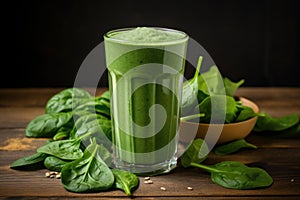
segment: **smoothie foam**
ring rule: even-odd
[[[177,32],[169,32],[152,28],[144,27],[139,27],[134,29],[126,31],[113,35],[112,34],[112,38],[128,41],[135,42],[146,42],[144,43],[163,42],[172,41],[180,39],[184,37],[184,35],[176,33]]]

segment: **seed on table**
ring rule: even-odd
[[[50,178],[55,178],[56,176],[57,175],[54,174],[50,175]]]
[[[59,172],[50,171],[49,174],[51,175],[55,175]]]
[[[166,191],[166,188],[165,187],[161,187],[160,188],[162,191]]]
[[[60,179],[61,178],[61,174],[59,172],[56,176],[57,179]]]
[[[45,175],[45,177],[48,177],[46,178],[50,177],[50,173],[48,172],[46,172]]]
[[[188,190],[193,190],[193,188],[191,187],[187,187]]]
[[[150,180],[150,177],[144,177],[144,180]]]
[[[292,179],[291,178],[290,182],[294,182],[296,180]]]
[[[146,184],[153,184],[153,181],[151,180],[147,180],[143,182]]]

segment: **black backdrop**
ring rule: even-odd
[[[102,35],[109,30],[123,27],[144,26],[155,26],[172,28],[182,30],[186,32],[206,49],[212,57],[224,76],[228,77],[234,80],[245,79],[245,86],[300,86],[299,73],[299,20],[297,15],[299,8],[297,1],[289,0],[253,0],[249,1],[227,0],[171,1],[155,0],[141,1],[49,1],[20,1],[15,3],[15,52],[16,58],[12,60],[16,65],[1,78],[1,87],[68,87],[72,86],[78,69],[86,55],[97,45],[103,41]],[[99,85],[106,86],[105,76]],[[192,72],[187,69],[186,76],[191,76]]]

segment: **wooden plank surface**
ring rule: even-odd
[[[45,106],[47,101],[54,95],[66,88],[33,88],[23,89],[19,88],[13,89],[5,88],[0,90],[0,107],[43,107]],[[102,94],[107,88],[100,88],[96,90],[95,96]],[[94,89],[88,88],[82,88],[89,91],[92,93]]]
[[[265,189],[249,190],[236,190],[226,189],[216,185],[211,182],[208,174],[199,169],[189,168],[191,169],[184,169],[180,167],[174,170],[170,174],[152,177],[153,184],[144,184],[142,176],[140,179],[140,187],[134,192],[134,196],[144,197],[159,196],[190,197],[205,196],[260,196],[292,196],[299,195],[299,189],[300,185],[299,180],[300,176],[299,165],[299,160],[294,159],[300,157],[299,149],[274,149],[270,155],[270,149],[260,149],[255,151],[245,151],[236,155],[218,157],[211,155],[209,159],[206,163],[210,164],[225,160],[240,161],[251,166],[261,167],[268,171],[274,180],[274,184],[270,187]],[[42,197],[59,196],[68,196],[72,197],[81,196],[116,197],[125,195],[119,191],[103,192],[87,194],[79,194],[67,192],[61,185],[60,180],[45,178],[44,174],[47,170],[29,171],[20,171],[9,169],[9,164],[15,159],[26,155],[30,155],[33,151],[8,151],[1,153],[0,190],[0,194],[4,196],[38,196]],[[160,191],[161,186],[167,188],[167,191]],[[191,191],[185,189],[190,186],[194,189]],[[45,190],[40,190],[43,188],[48,188]],[[292,182],[293,178],[296,181]]]
[[[180,165],[169,174],[152,177],[154,184],[143,184],[143,177],[140,177],[140,187],[134,192],[134,196],[143,199],[176,199],[180,198],[185,199],[281,199],[285,198],[294,199],[299,199],[300,195],[300,142],[299,137],[291,138],[274,137],[269,135],[251,133],[247,140],[259,147],[258,150],[245,150],[233,155],[223,156],[217,156],[211,153],[206,161],[207,164],[214,164],[218,162],[226,160],[239,161],[252,166],[257,166],[266,169],[274,179],[274,184],[268,188],[253,190],[236,190],[226,189],[212,183],[209,174],[199,169],[190,168],[184,170]],[[45,169],[34,171],[25,171],[13,170],[9,168],[9,164],[16,159],[34,153],[37,147],[41,146],[47,140],[43,139],[33,139],[25,138],[24,133],[25,128],[28,122],[37,116],[44,113],[44,107],[48,99],[63,88],[57,89],[45,88],[37,89],[33,88],[31,89],[0,89],[0,197],[22,197],[27,198],[40,197],[56,199],[78,198],[83,199],[87,198],[92,199],[100,197],[106,199],[128,199],[123,192],[117,190],[105,192],[80,194],[72,193],[65,190],[58,179],[50,179],[44,177]],[[276,116],[281,116],[285,114],[297,113],[300,114],[300,88],[241,88],[238,92],[238,96],[243,96],[254,101],[259,105],[260,109]],[[160,191],[161,186],[167,187],[167,191]],[[189,186],[193,187],[192,192],[185,188]],[[106,89],[100,89],[96,94],[100,94]]]

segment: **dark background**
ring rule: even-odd
[[[174,1],[107,1],[51,1],[15,1],[15,47],[12,61],[16,65],[8,68],[8,73],[2,73],[1,87],[69,87],[73,86],[76,74],[83,60],[93,48],[103,41],[102,36],[108,30],[125,27],[148,26],[168,27],[181,30],[197,41],[207,50],[218,66],[222,74],[236,81],[242,78],[246,80],[244,86],[300,86],[299,73],[299,21],[297,14],[300,10],[297,1],[289,0],[260,0],[244,1],[236,0]],[[99,86],[107,86],[105,75]],[[190,77],[192,73],[188,68],[185,76]]]

